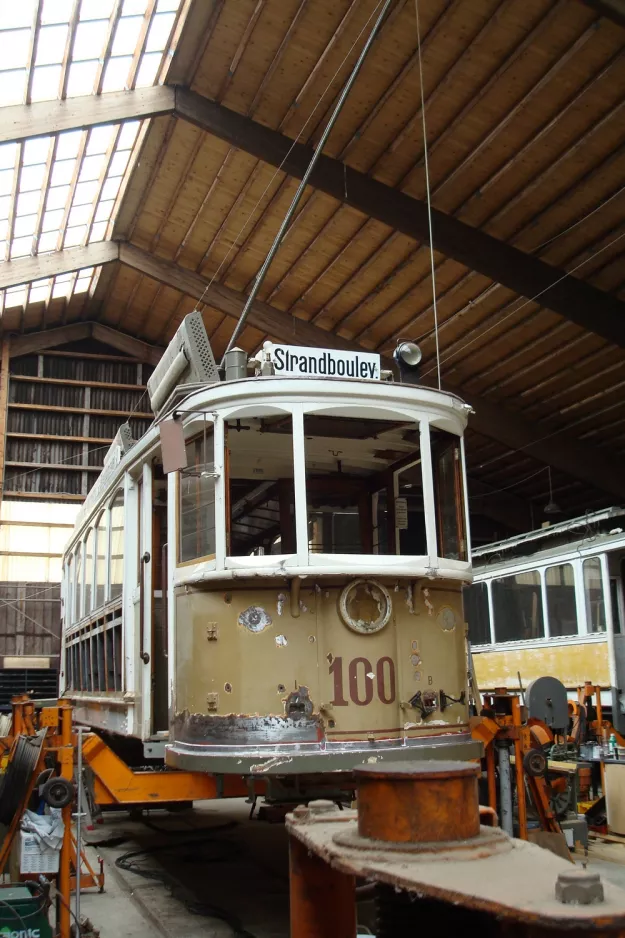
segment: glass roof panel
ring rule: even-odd
[[[109,19],[99,19],[79,23],[76,32],[72,57],[74,61],[93,59],[95,52],[103,49],[106,41],[109,24]]]
[[[80,16],[81,21],[92,19],[100,19],[104,18],[109,19],[113,10],[115,4],[115,0],[83,0],[81,5]]]
[[[21,0],[21,2],[10,3],[6,2],[0,3],[0,30],[4,30],[15,29],[21,27],[30,27],[32,23],[34,12],[34,4],[35,0]]]
[[[69,27],[69,23],[66,22],[58,25],[42,27],[39,34],[35,59],[35,65],[38,66],[54,64],[60,64],[63,60]],[[55,97],[54,93],[50,97]]]
[[[57,97],[57,90],[60,85],[60,81],[62,73],[62,67],[59,63],[58,65],[51,65],[35,67],[33,74],[31,98],[33,102],[53,99]]]
[[[61,133],[58,136],[56,155],[56,160],[63,160],[77,157],[79,152],[81,142],[84,132],[80,130]]]
[[[46,161],[49,151],[51,137],[46,137],[42,138],[40,137],[25,141],[23,149],[23,166],[41,163]]]
[[[103,125],[105,126],[96,127],[91,130],[86,151],[87,156],[104,153],[109,147],[118,128],[113,125]]]
[[[137,73],[137,77],[135,83],[136,87],[148,87],[154,84],[157,77],[162,57],[162,52],[146,54],[143,56],[142,61]]]
[[[25,95],[27,76],[26,69],[18,71],[0,71],[0,106],[7,106],[22,103]]]
[[[94,87],[100,63],[96,60],[90,60],[72,64],[69,69],[69,74],[67,88],[67,97],[73,97],[84,96],[92,94]]]
[[[27,67],[30,44],[30,39],[31,33],[29,28],[22,30],[13,30],[9,32],[0,33],[0,66],[1,70],[20,69]]]
[[[121,0],[121,16],[112,22],[115,11],[120,12],[118,0],[0,0],[0,107],[125,90],[152,85],[162,78],[161,67],[168,62],[168,47],[183,0]],[[120,188],[136,159],[138,134],[144,122],[135,119],[85,130],[79,129],[27,140],[24,144],[0,144],[0,259],[48,253],[104,239],[111,230],[119,204]],[[99,275],[100,268],[39,280],[30,286],[5,290],[5,306],[48,301],[53,296],[87,291]],[[41,14],[36,43],[33,39],[37,9]],[[29,58],[34,48],[34,60],[28,74]]]
[[[42,19],[42,23],[47,24],[65,22],[69,22],[72,12],[73,0],[44,0],[43,4]]]
[[[46,167],[44,163],[22,168],[20,177],[19,188],[20,192],[39,190],[44,182]]]

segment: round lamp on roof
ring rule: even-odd
[[[422,358],[422,353],[420,348],[415,342],[405,341],[398,344],[393,354],[393,358],[399,369],[400,375],[400,382],[418,384],[420,373],[420,365]]]

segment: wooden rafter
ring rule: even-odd
[[[455,218],[433,209],[434,242],[437,250],[526,297],[540,296],[541,304],[615,344],[625,347],[625,303],[498,239]],[[322,155],[311,178],[312,186],[418,241],[429,242],[427,207],[425,203],[348,167],[337,160]],[[285,136],[186,89],[176,89],[176,112],[206,131],[301,179],[313,154],[309,147],[297,144]]]

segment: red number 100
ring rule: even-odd
[[[395,666],[392,658],[385,656],[377,661],[374,672],[370,661],[363,657],[358,657],[351,660],[348,666],[348,678],[349,696],[352,702],[359,706],[366,706],[372,702],[374,693],[374,677],[376,682],[377,695],[381,703],[390,704],[394,702],[396,698]],[[333,698],[331,702],[331,706],[347,706],[350,702],[345,698],[344,687],[343,657],[335,657],[329,668],[329,673],[333,676],[334,688]]]

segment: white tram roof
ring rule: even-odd
[[[553,524],[529,532],[473,549],[474,573],[479,578],[491,573],[507,570],[530,560],[540,562],[564,555],[586,552],[600,552],[604,549],[620,548],[625,547],[625,508],[612,507],[601,511],[589,512],[582,516]]]

